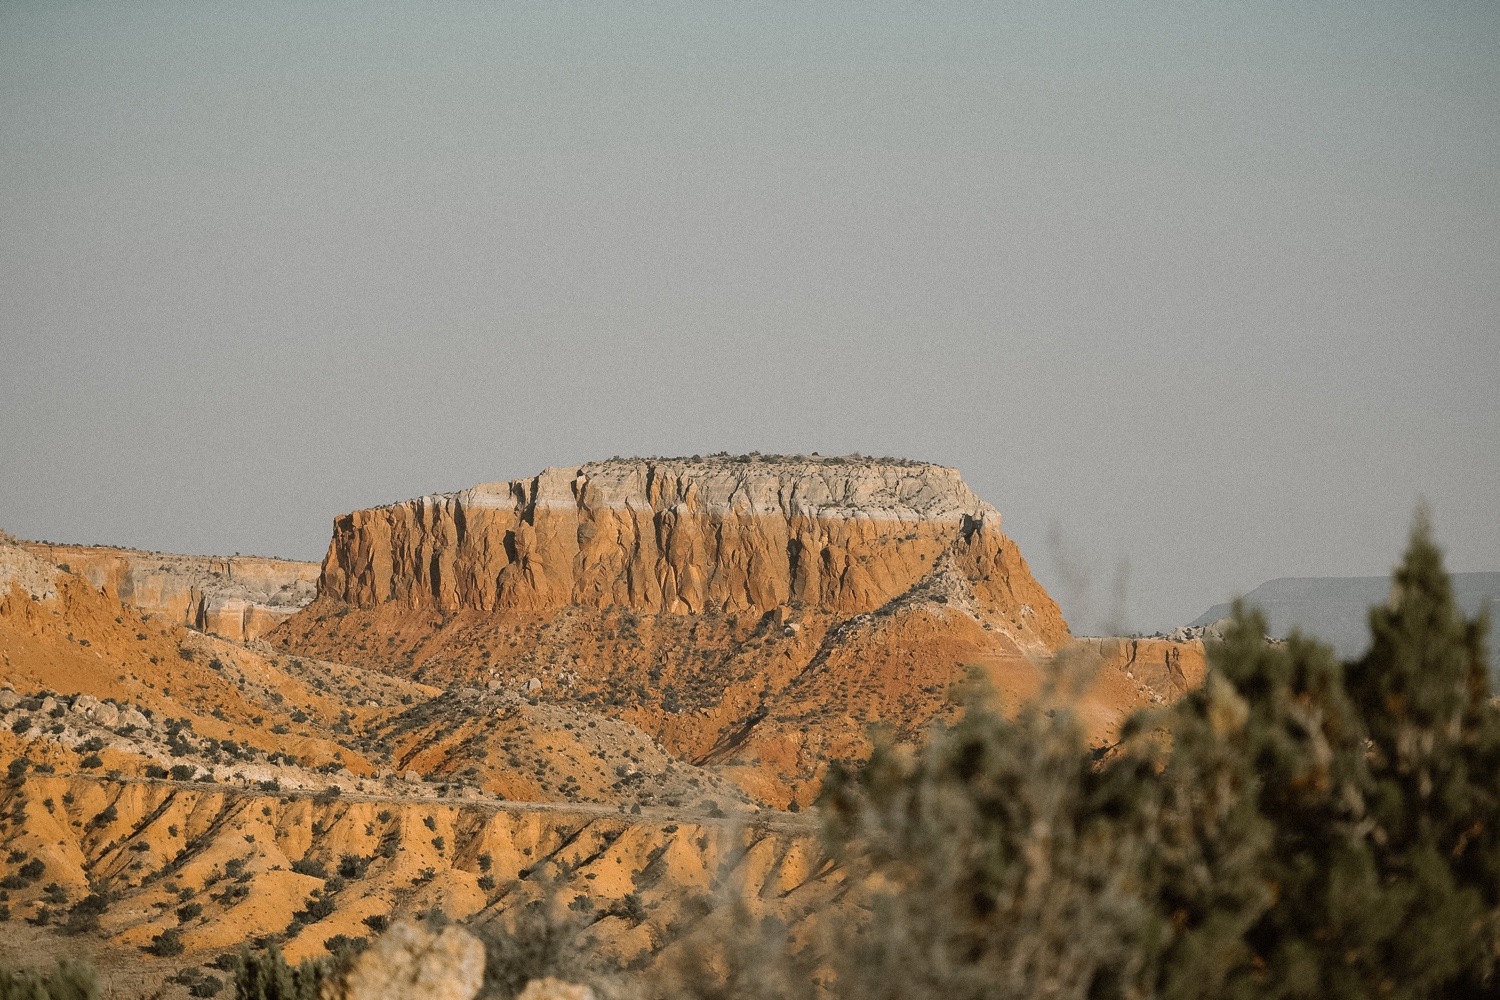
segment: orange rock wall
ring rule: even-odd
[[[969,491],[955,470],[926,464],[619,460],[547,471],[536,477],[355,512],[337,519],[320,580],[320,594],[365,608],[393,601],[412,609],[544,611],[571,605],[600,608],[618,605],[646,612],[763,611],[795,601],[838,616],[873,611],[931,577],[940,564],[951,565],[997,613],[1028,626],[1030,644],[1051,649],[1068,634],[1057,606],[1031,575],[1016,546],[999,531],[1000,514]]]
[[[59,545],[42,542],[21,542],[22,546],[48,563],[66,566],[98,588],[113,590],[123,603],[148,612],[162,615],[174,622],[237,641],[248,641],[269,631],[312,599],[319,568],[315,563],[249,556],[190,556],[97,546]]]

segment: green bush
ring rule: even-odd
[[[0,1000],[98,1000],[100,992],[97,976],[88,964],[61,958],[50,973],[30,972],[14,972],[0,961]]]
[[[154,936],[150,945],[145,948],[149,953],[161,957],[173,957],[182,953],[185,949],[180,932],[174,928],[169,928]]]
[[[215,976],[207,975],[192,983],[189,988],[189,994],[196,998],[210,998],[218,995],[223,989],[223,981]]]
[[[292,863],[291,870],[296,873],[322,879],[327,878],[327,868],[323,862],[307,856]]]
[[[234,973],[235,1000],[315,1000],[325,979],[331,974],[331,963],[326,960],[319,961],[305,960],[295,967],[289,966],[274,942],[264,954],[252,954],[247,948],[241,951]]]

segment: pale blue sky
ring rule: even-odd
[[[611,455],[744,451],[900,454],[959,466],[1084,632],[1109,619],[1114,567],[1129,562],[1123,626],[1167,628],[1272,577],[1384,573],[1398,554],[1414,504],[1425,495],[1454,569],[1500,569],[1500,4],[1483,3],[886,5],[182,5],[0,4],[0,526],[23,537],[320,559],[337,513]]]

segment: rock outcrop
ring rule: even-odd
[[[680,761],[725,766],[754,798],[778,807],[811,801],[829,759],[857,759],[869,747],[863,732],[878,720],[914,737],[955,710],[947,692],[977,665],[999,686],[1035,691],[1047,669],[1044,663],[1070,636],[1057,606],[1031,574],[1015,543],[1000,531],[1000,513],[972,493],[954,469],[903,460],[758,456],[611,460],[348,514],[336,520],[317,600],[266,637],[280,650],[438,683],[504,689],[529,702],[566,706],[619,719],[643,731]],[[410,759],[424,771],[476,771],[488,790],[508,796],[543,794],[434,738]],[[592,783],[585,768],[571,785]]]
[[[85,577],[96,589],[112,588],[123,603],[147,612],[163,615],[174,622],[240,642],[257,638],[313,600],[319,567],[314,563],[250,556],[191,556],[98,546],[60,545],[43,542],[20,543],[38,559]]]
[[[1051,650],[1068,634],[1056,605],[1031,575],[1015,544],[1000,532],[1000,513],[972,493],[954,469],[905,461],[744,456],[739,458],[613,460],[545,471],[537,476],[360,511],[338,518],[319,582],[321,595],[364,608],[392,601],[410,609],[548,611],[571,605],[593,608],[624,607],[643,612],[766,611],[791,603],[842,617],[873,611],[912,589],[945,563],[963,575],[976,596],[1013,624],[1019,646]]]

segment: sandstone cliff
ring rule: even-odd
[[[1000,513],[972,493],[954,469],[900,460],[720,456],[704,459],[610,460],[359,512],[338,518],[320,581],[320,598],[267,637],[282,651],[406,675],[429,683],[497,686],[528,698],[622,720],[642,730],[680,761],[724,765],[753,797],[778,807],[811,801],[831,755],[856,759],[868,746],[864,729],[880,720],[917,739],[931,723],[954,712],[946,692],[976,665],[1029,691],[1041,685],[1047,658],[1069,639],[1059,608],[1032,576],[1015,543],[1000,531]],[[526,794],[519,783],[439,741],[424,753],[439,773],[474,768],[497,794]],[[796,739],[778,735],[792,718],[805,728]],[[783,753],[794,742],[812,749]]]
[[[314,563],[250,556],[191,556],[98,546],[60,545],[43,542],[21,542],[36,557],[85,577],[96,589],[111,588],[123,603],[193,628],[236,641],[248,641],[267,632],[313,599],[319,567]]]
[[[571,605],[595,608],[618,606],[645,612],[764,611],[792,603],[842,617],[872,611],[911,589],[949,560],[1022,648],[1050,651],[1068,634],[1056,604],[1033,579],[1016,546],[1000,532],[1000,513],[976,497],[952,468],[898,461],[745,456],[740,458],[615,460],[546,471],[538,476],[356,512],[337,519],[320,580],[321,595],[365,608],[392,601],[410,609],[548,611]]]

